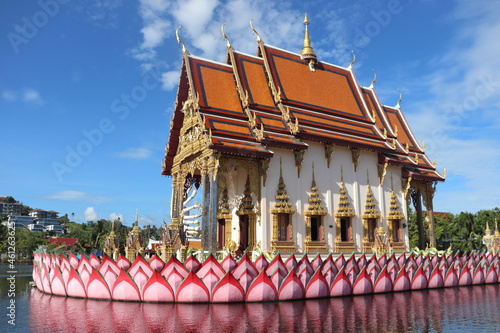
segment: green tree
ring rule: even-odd
[[[48,243],[42,239],[43,234],[36,232],[32,232],[27,229],[16,229],[16,253],[18,254],[18,258],[22,259],[25,258],[31,258],[33,252],[37,249],[39,245]]]

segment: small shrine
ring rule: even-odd
[[[495,220],[495,230],[493,235],[492,236],[491,231],[489,228],[488,221],[486,224],[485,234],[483,237],[483,244],[487,246],[487,251],[492,253],[495,254],[499,252],[500,250],[500,232],[498,228],[498,223],[496,219]]]
[[[109,257],[116,261],[117,260],[120,253],[120,243],[114,230],[114,221],[115,223],[114,219],[112,222],[112,226],[110,234],[107,237],[104,244],[104,248],[103,250],[108,256]]]
[[[125,249],[125,257],[131,262],[133,262],[138,254],[144,255],[145,249],[143,244],[141,235],[141,231],[138,225],[138,211],[136,211],[136,215],[134,224],[132,229],[127,236],[126,240]]]

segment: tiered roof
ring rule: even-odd
[[[403,176],[432,181],[444,179],[425,155],[424,149],[418,144],[401,110],[400,103],[395,107],[388,107],[381,104],[372,85],[367,88],[359,86],[351,65],[345,68],[308,58],[304,59],[298,54],[267,45],[258,37],[258,54],[254,56],[234,51],[228,39],[226,63],[219,63],[190,55],[185,49],[175,108],[171,123],[170,136],[166,150],[162,174],[170,175],[174,157],[177,153],[180,131],[183,122],[182,103],[190,96],[196,96],[196,107],[202,117],[206,131],[210,136],[209,149],[229,154],[259,158],[269,158],[273,156],[272,147],[276,147],[298,151],[307,149],[307,141],[312,141],[374,151],[379,154],[379,163],[386,163],[403,167]]]

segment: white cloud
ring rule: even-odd
[[[39,92],[33,89],[26,89],[23,94],[23,100],[27,102],[31,102],[39,104],[39,103],[43,103],[43,100],[42,100],[40,95]]]
[[[18,94],[16,91],[12,90],[5,90],[7,91],[3,91],[1,97],[2,95],[2,99],[3,99],[10,102],[13,101],[17,100],[18,96]]]
[[[152,151],[148,149],[144,148],[129,148],[124,151],[114,154],[118,157],[122,158],[139,159],[145,159],[149,158],[152,154]]]
[[[18,91],[14,90],[7,90],[3,91],[1,95],[2,99],[7,101],[12,102],[20,100],[27,103],[36,104],[40,105],[44,103],[43,99],[42,99],[40,94],[37,90],[30,88]]]
[[[170,71],[163,73],[161,77],[162,85],[163,89],[167,90],[171,90],[175,88],[176,88],[177,85],[179,80],[179,71],[175,70],[174,71]]]
[[[124,223],[124,219],[123,214],[121,214],[113,212],[109,216],[109,220],[112,221],[119,219],[120,219],[121,222]]]
[[[111,199],[106,197],[101,196],[97,196],[91,195],[85,192],[73,190],[64,190],[66,191],[61,191],[51,194],[46,195],[45,198],[49,199],[65,201],[76,202],[82,202],[95,204],[99,204],[111,201]]]
[[[87,207],[84,212],[84,217],[85,221],[95,221],[99,220],[99,216],[95,210],[94,207]]]
[[[500,197],[497,193],[500,182],[497,172],[500,161],[500,125],[497,114],[500,103],[500,50],[494,41],[500,33],[500,2],[480,3],[458,0],[448,18],[448,23],[453,27],[458,27],[453,38],[443,45],[444,52],[435,57],[428,73],[417,77],[420,82],[416,82],[416,90],[423,87],[427,98],[411,105],[413,112],[408,118],[417,137],[425,139],[427,147],[427,155],[432,158],[437,157],[440,169],[446,167],[449,179],[443,184],[439,184],[434,206],[436,210],[460,210],[474,212],[483,209],[491,209],[498,205]]]

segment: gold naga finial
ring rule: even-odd
[[[301,54],[301,59],[309,62],[309,66],[311,71],[315,71],[314,65],[315,65],[317,58],[315,53],[312,47],[311,46],[310,38],[308,29],[309,21],[307,13],[306,13],[304,17],[304,19],[303,23],[305,26],[305,31],[304,36],[303,47],[300,54]]]
[[[369,87],[371,89],[373,89],[375,84],[377,80],[377,77],[376,72],[373,68],[372,70],[374,74],[374,77]]]
[[[398,87],[399,97],[399,98],[395,107],[395,108],[400,109],[401,107],[402,97],[402,93],[400,89]]]
[[[221,29],[222,37],[226,40],[226,44],[229,49],[231,46],[230,42],[226,34],[225,35],[224,26],[227,24],[224,22],[221,27]]]
[[[425,152],[426,148],[425,143],[423,140],[421,146],[423,152]]]
[[[186,48],[184,43],[183,42],[180,38],[179,35],[179,31],[182,26],[180,25],[176,30],[175,35],[176,33],[176,38],[178,43],[182,45],[182,53],[184,54],[188,54],[188,52]]]
[[[445,167],[443,170],[443,176],[446,180],[447,172],[446,168]]]
[[[352,69],[352,68],[356,61],[356,55],[354,51],[355,50],[351,50],[353,56],[353,60],[350,63],[348,67],[348,69]]]
[[[263,41],[262,40],[260,36],[253,26],[253,22],[252,24],[253,18],[251,18],[250,21],[250,25],[252,32],[256,35],[258,43],[259,42]]]

